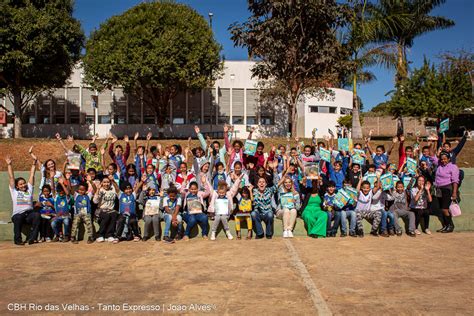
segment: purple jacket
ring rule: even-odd
[[[435,165],[437,165],[436,175],[435,176],[435,186],[439,187],[443,186],[447,186],[452,184],[455,183],[459,184],[459,168],[454,164],[450,162],[444,166],[440,164],[437,157],[434,157],[433,161]]]

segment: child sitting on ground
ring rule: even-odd
[[[243,177],[243,172],[238,178],[233,185],[229,190],[226,182],[222,181],[218,183],[217,192],[212,189],[211,196],[209,205],[208,212],[215,215],[211,231],[211,240],[216,240],[216,232],[219,225],[222,222],[227,238],[231,240],[233,237],[229,230],[228,221],[228,216],[232,213],[233,201],[234,196],[237,194],[240,183]]]

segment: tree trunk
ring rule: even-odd
[[[293,97],[290,102],[291,114],[291,133],[292,137],[300,136],[298,135],[297,134],[297,101],[293,100],[295,99]],[[303,137],[304,137],[304,135],[300,135]]]
[[[22,135],[22,117],[21,104],[22,106],[21,90],[15,88],[12,92],[13,96],[14,116],[14,138],[23,138]]]
[[[397,43],[397,64],[396,83],[398,83],[407,78],[408,75],[407,68],[406,58],[404,48],[404,43],[401,41]]]
[[[357,92],[357,79],[356,75],[354,75],[353,80],[353,101],[352,122],[352,129],[351,138],[354,139],[362,139],[363,135],[361,126],[360,121],[360,116],[358,99]]]

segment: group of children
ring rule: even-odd
[[[301,216],[310,237],[334,237],[340,229],[340,236],[364,236],[363,220],[370,222],[372,236],[401,235],[403,230],[398,219],[404,219],[406,235],[432,234],[429,228],[430,215],[437,215],[442,223],[441,233],[453,232],[454,227],[449,207],[458,201],[462,174],[454,163],[466,140],[466,133],[454,149],[449,142],[440,140],[443,135],[431,137],[427,145],[421,147],[418,141],[412,146],[405,146],[404,136],[394,137],[392,145],[387,152],[381,144],[373,152],[370,135],[363,143],[351,144],[351,140],[328,138],[320,142],[314,137],[309,145],[296,139],[297,146],[280,145],[264,152],[264,143],[252,141],[253,129],[244,144],[241,140],[232,140],[232,127],[225,125],[224,130],[224,144],[204,138],[197,125],[195,130],[201,146],[191,149],[191,141],[184,150],[180,145],[164,146],[149,146],[152,134],[147,134],[145,146],[137,146],[138,132],[134,138],[134,154],[130,163],[130,139],[124,136],[125,148],[117,144],[118,138],[111,134],[100,146],[95,137],[86,149],[69,136],[70,149],[58,133],[56,137],[67,157],[63,170],[59,170],[52,159],[41,162],[30,147],[29,153],[33,161],[28,180],[14,177],[11,158],[6,158],[10,179],[9,183],[13,204],[14,243],[20,245],[24,244],[21,234],[25,224],[29,224],[28,243],[57,241],[78,243],[78,226],[84,222],[89,243],[106,241],[116,243],[126,240],[145,241],[151,238],[169,243],[182,239],[188,240],[196,226],[200,226],[202,238],[214,240],[221,225],[228,240],[234,238],[229,227],[229,220],[235,220],[235,232],[238,239],[242,239],[241,228],[245,223],[247,230],[246,239],[272,238],[274,217],[283,221],[283,237],[292,238],[297,216]],[[396,143],[400,143],[398,165],[389,162],[389,156]],[[34,196],[34,179],[37,168],[41,171],[40,193]],[[141,219],[144,223],[142,232],[139,224]],[[107,151],[111,162],[106,164]],[[165,225],[162,233],[161,220]]]

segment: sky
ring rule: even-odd
[[[438,57],[441,53],[461,49],[474,51],[474,0],[448,0],[445,4],[434,9],[430,15],[440,15],[454,20],[456,25],[450,28],[427,33],[415,39],[414,46],[407,51],[411,69],[421,66],[425,56],[431,61],[436,62]],[[190,6],[207,19],[209,12],[213,12],[212,25],[216,40],[223,46],[222,54],[226,60],[247,60],[247,51],[242,48],[235,48],[230,38],[228,27],[234,22],[243,22],[249,15],[247,8],[247,1],[243,0],[176,0]],[[80,21],[87,36],[102,23],[112,16],[120,14],[142,1],[134,0],[76,0],[74,15]],[[390,98],[385,94],[394,89],[394,81],[395,71],[374,67],[370,69],[375,75],[377,80],[371,83],[358,86],[358,92],[364,105],[364,112]]]

